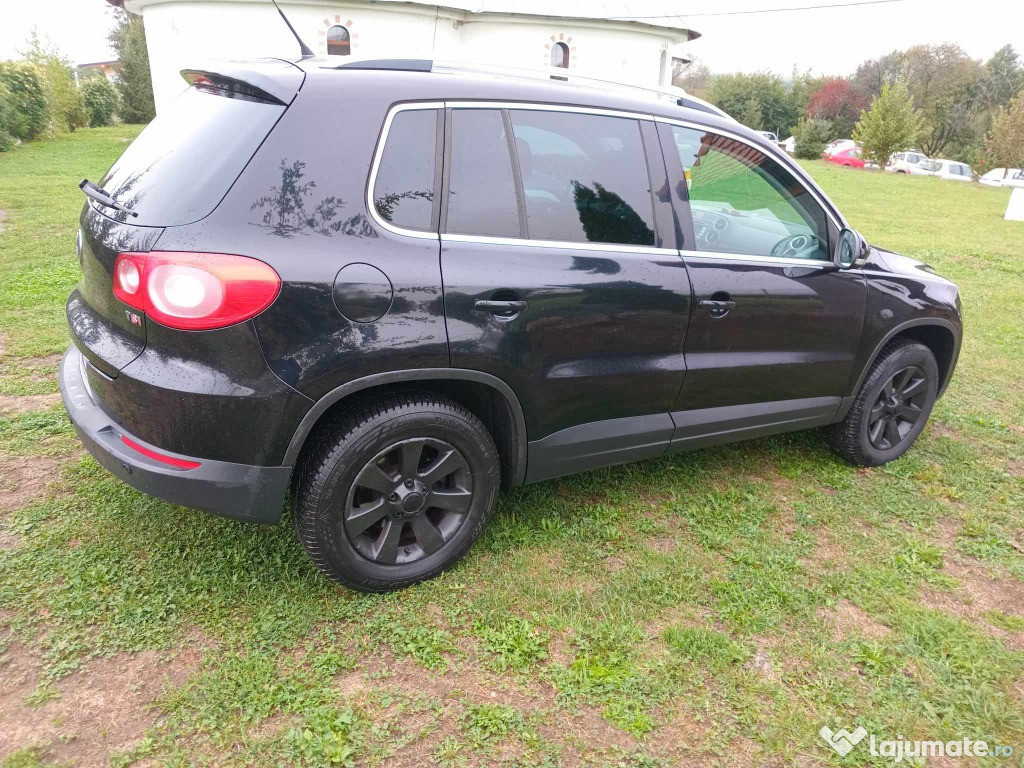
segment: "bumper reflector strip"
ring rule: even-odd
[[[185,460],[180,459],[158,453],[137,443],[124,435],[121,435],[121,440],[124,444],[145,456],[152,459],[180,469],[195,469],[202,465],[200,462]]]

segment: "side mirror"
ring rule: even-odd
[[[840,233],[833,257],[833,261],[839,269],[847,269],[854,265],[858,260],[866,256],[868,248],[866,241],[858,232],[849,228],[843,228]]]

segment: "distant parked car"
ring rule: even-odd
[[[922,153],[915,150],[909,150],[909,151],[897,153],[890,158],[890,162],[886,165],[885,171],[913,175],[924,175],[925,173],[921,167],[921,163],[930,159]]]
[[[830,162],[835,163],[847,167],[864,168],[866,163],[862,156],[861,148],[854,146],[832,154],[826,158]]]
[[[999,187],[1003,186],[1004,182],[1010,180],[1021,177],[1024,173],[1024,169],[1013,169],[997,168],[991,170],[979,177],[979,182],[985,185]]]
[[[849,140],[834,140],[827,145],[823,151],[822,156],[824,159],[828,159],[831,155],[856,146],[855,141],[847,139]]]
[[[924,175],[936,176],[944,179],[965,182],[969,182],[973,181],[973,172],[971,168],[965,164],[960,162],[942,159],[923,161],[920,166]]]
[[[778,144],[778,138],[776,133],[768,131],[757,131],[760,135],[764,137],[773,143]]]

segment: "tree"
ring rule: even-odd
[[[796,139],[794,153],[797,158],[806,159],[816,159],[820,157],[826,145],[831,139],[831,124],[826,120],[802,117],[794,133]]]
[[[896,50],[878,58],[866,60],[859,65],[852,79],[853,86],[868,97],[873,99],[881,94],[883,86],[889,83],[893,83],[904,75],[906,67],[906,56],[903,52]]]
[[[806,107],[807,116],[819,120],[825,120],[829,122],[833,139],[849,137],[861,111],[868,106],[868,99],[864,94],[852,86],[848,79],[835,77],[824,81],[819,88],[812,93]]]
[[[119,95],[116,86],[105,77],[101,75],[84,79],[81,88],[85,106],[89,116],[89,126],[96,127],[110,125],[114,114],[118,108]]]
[[[1024,168],[1024,94],[1019,94],[1013,101],[1009,108],[1001,108],[994,120],[992,128],[985,141],[982,153],[986,165],[993,168]]]
[[[854,128],[853,139],[862,149],[865,158],[884,168],[892,154],[913,147],[922,127],[922,116],[914,108],[905,84],[901,81],[883,86],[881,94],[873,100],[870,109],[861,113],[861,119]]]
[[[912,47],[906,52],[907,72],[907,86],[916,108],[922,112],[923,122],[919,142],[921,151],[931,156],[937,156],[951,143],[963,145],[977,140],[977,125],[973,120],[984,107],[981,84],[984,73],[982,65],[969,57],[956,44],[947,43],[939,45],[920,45]]]
[[[28,50],[24,54],[25,58],[36,65],[42,74],[49,104],[50,121],[55,131],[73,131],[87,124],[88,117],[81,94],[75,81],[70,61],[66,59],[52,46],[45,46],[41,41],[35,29],[30,33]]]
[[[121,102],[121,116],[124,121],[130,123],[146,123],[153,119],[155,112],[147,45],[143,20],[120,9],[115,9],[115,26],[109,37],[110,43],[118,55],[121,67],[117,80],[117,85]]]
[[[985,73],[982,86],[984,93],[984,97],[989,108],[994,110],[999,108],[1008,106],[1024,86],[1024,67],[1019,60],[1018,55],[1012,45],[1007,45],[995,52],[985,65]]]
[[[767,73],[744,74],[739,73],[716,76],[706,97],[711,102],[751,128],[784,133],[797,123],[798,114],[793,108],[785,87],[778,76]]]
[[[712,78],[710,70],[706,65],[694,61],[674,69],[672,84],[683,89],[688,93],[702,99],[709,89]]]
[[[8,102],[10,113],[8,128],[10,134],[23,141],[32,140],[47,130],[50,118],[49,108],[44,77],[36,65],[28,61],[2,61],[0,65],[0,83],[4,84],[9,95]]]

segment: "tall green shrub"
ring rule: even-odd
[[[48,128],[50,116],[44,76],[36,65],[28,61],[2,61],[0,65],[0,82],[5,86],[9,96],[8,102],[11,114],[9,124],[9,131],[11,135],[24,141],[36,138]]]
[[[892,154],[911,148],[915,145],[923,124],[921,113],[914,109],[906,86],[901,80],[894,83],[884,85],[880,95],[875,97],[869,110],[863,112],[853,132],[853,139],[862,149],[864,157],[884,168]]]
[[[828,120],[803,117],[800,120],[794,135],[796,139],[794,153],[796,157],[803,159],[815,159],[819,158],[828,142],[831,131],[831,126]]]
[[[155,111],[147,45],[142,17],[131,15],[122,10],[116,10],[116,25],[109,38],[111,44],[117,53],[121,64],[117,82],[121,102],[120,115],[126,123],[146,123],[153,119]]]
[[[70,60],[62,57],[57,49],[50,44],[44,44],[34,28],[28,40],[28,49],[24,55],[25,59],[36,65],[42,74],[50,110],[50,127],[55,131],[73,131],[87,124],[88,118],[83,99],[76,82]]]
[[[117,112],[119,97],[116,86],[105,77],[98,76],[84,79],[81,88],[85,106],[89,116],[89,126],[96,127],[110,125],[113,120],[113,115]]]
[[[9,151],[15,145],[15,140],[10,129],[10,125],[13,115],[10,94],[5,84],[0,80],[0,152]]]

